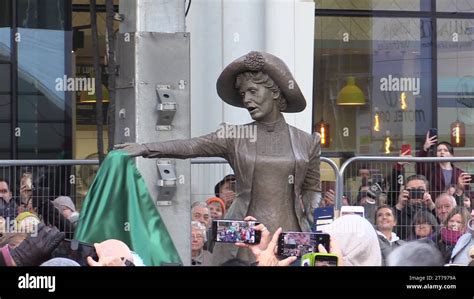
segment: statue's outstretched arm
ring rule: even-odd
[[[132,156],[142,156],[148,158],[174,158],[183,159],[197,157],[226,157],[229,150],[228,140],[220,136],[215,132],[202,136],[184,140],[175,140],[162,142],[148,143],[143,144],[133,143],[118,144],[114,146],[114,149],[122,149]]]

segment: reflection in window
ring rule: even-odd
[[[10,32],[10,28],[0,28],[0,63],[5,62],[9,62],[11,54],[10,53],[10,40],[11,36]]]
[[[398,150],[402,143],[415,143],[416,139],[421,140],[431,123],[431,56],[429,22],[425,19],[406,18],[402,20],[393,18],[379,18],[317,17],[316,21],[314,93],[315,124],[323,119],[331,125],[331,147],[326,151],[345,152],[380,155],[385,152],[384,142],[389,135],[393,149]],[[355,83],[364,93],[366,104],[361,106],[338,106],[336,99],[350,77],[355,78]]]
[[[66,26],[65,21],[66,20],[65,16],[66,12],[65,7],[68,0],[17,0],[17,6],[18,18],[17,25],[18,27],[27,28],[50,29],[65,30]]]
[[[436,0],[436,7],[438,12],[474,12],[474,1],[472,0]]]
[[[460,19],[440,19],[437,23],[437,29],[438,41],[437,45],[438,57],[437,61],[438,67],[438,90],[437,94],[438,102],[438,127],[440,139],[450,141],[453,132],[451,128],[455,122],[460,122],[465,126],[466,142],[462,147],[456,150],[456,155],[472,155],[472,151],[465,151],[474,147],[473,137],[474,133],[474,46],[473,42],[474,26],[474,20]]]
[[[315,4],[317,9],[339,9],[362,10],[382,10],[405,11],[420,11],[420,0],[368,0],[364,1],[358,0],[315,0]],[[429,9],[428,2],[427,0],[421,0],[423,9],[421,10],[425,10]]]
[[[9,3],[13,0],[0,0],[0,28],[3,27],[10,27],[11,25],[11,9],[10,7],[11,3]]]
[[[18,142],[19,153],[18,157],[25,159],[36,157],[56,159],[64,156],[70,158],[71,144],[66,140],[70,140],[70,106],[67,100],[67,92],[61,88],[57,89],[57,80],[65,78],[66,70],[66,51],[65,40],[71,36],[69,32],[58,30],[32,29],[19,29],[22,41],[18,46],[18,117],[19,125],[22,131],[22,137]]]

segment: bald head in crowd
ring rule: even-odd
[[[441,193],[436,199],[435,203],[436,213],[439,223],[443,223],[446,219],[448,215],[456,206],[456,202],[455,198],[447,193]]]

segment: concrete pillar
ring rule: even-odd
[[[116,142],[132,142],[143,143],[190,138],[190,75],[189,34],[185,33],[185,1],[153,0],[120,0],[120,14],[124,14],[124,20],[120,25],[120,33],[118,37],[118,53],[119,75],[117,79]],[[175,194],[168,205],[163,205],[163,196],[159,196],[157,159],[137,158],[137,166],[147,184],[151,197],[158,202],[157,207],[165,223],[184,264],[190,265],[191,248],[190,243],[190,160],[174,160],[178,182]],[[176,100],[177,109],[169,131],[156,130],[160,116],[157,110],[158,99],[156,87],[168,85]],[[122,133],[128,125],[131,133],[128,137]]]

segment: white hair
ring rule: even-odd
[[[198,202],[194,202],[191,206],[191,210],[194,210],[194,208],[199,207],[205,208],[208,209],[208,206],[206,202],[200,201],[196,201]]]
[[[204,238],[204,242],[208,241],[207,240],[206,228],[203,224],[198,221],[192,221],[191,224],[192,229],[200,230],[202,233]]]
[[[443,193],[441,194],[436,198],[435,203],[439,201],[442,197],[448,197],[451,202],[452,207],[455,208],[457,205],[455,197],[454,197],[451,195],[447,193]]]

